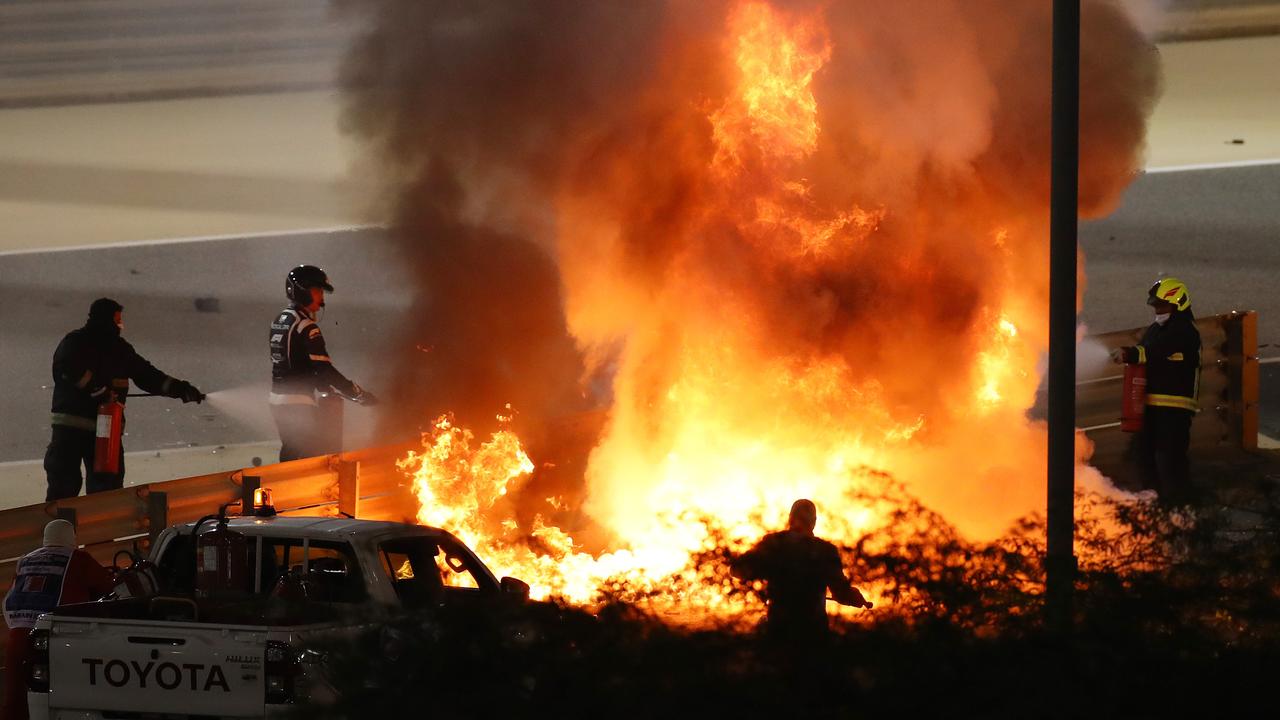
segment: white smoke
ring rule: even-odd
[[[205,401],[216,412],[249,428],[262,439],[274,439],[277,433],[267,402],[268,386],[264,383],[247,385],[234,388],[207,393]]]
[[[1118,368],[1116,373],[1108,373],[1104,372],[1111,363],[1110,352],[1106,346],[1098,340],[1087,335],[1088,329],[1083,323],[1078,326],[1077,333],[1076,362],[1076,376],[1077,380],[1093,379],[1106,374],[1118,374]]]

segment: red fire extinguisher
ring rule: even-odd
[[[1124,364],[1121,427],[1123,432],[1137,432],[1142,431],[1147,394],[1146,385],[1146,366],[1139,364]]]
[[[113,399],[99,405],[97,417],[95,446],[94,455],[94,473],[115,474],[120,472],[120,456],[124,405],[118,401]]]
[[[222,598],[244,594],[248,590],[247,576],[247,542],[244,535],[228,528],[225,505],[217,516],[209,516],[200,520],[192,531],[196,536],[195,544],[196,560],[196,596],[202,598]],[[200,525],[216,517],[217,525],[212,529],[199,534]]]

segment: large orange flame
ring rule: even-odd
[[[544,513],[521,525],[507,499],[535,467],[511,430],[503,428],[482,443],[443,417],[405,464],[422,505],[419,521],[455,530],[498,570],[530,581],[535,595],[589,602],[606,583],[622,582],[655,598],[661,609],[691,608],[715,616],[736,616],[749,609],[714,584],[700,583],[689,567],[691,556],[722,542],[739,547],[778,527],[793,499],[809,496],[819,504],[819,534],[849,543],[886,520],[884,509],[853,498],[867,467],[889,474],[973,538],[995,537],[1015,519],[1043,505],[1044,428],[1026,418],[1040,380],[1035,369],[1046,342],[1044,283],[1044,257],[1042,205],[998,200],[980,177],[956,164],[954,146],[932,158],[895,157],[893,147],[866,148],[868,129],[849,116],[848,73],[828,72],[830,64],[854,65],[855,31],[828,25],[828,5],[732,2],[708,67],[673,52],[665,85],[636,101],[647,121],[635,139],[585,132],[554,195],[557,240],[570,329],[594,365],[612,370],[612,408],[587,470],[586,514],[609,533],[612,552],[588,554]],[[857,202],[866,190],[850,157],[868,157],[867,173],[916,174],[909,193],[900,180],[881,203]]]

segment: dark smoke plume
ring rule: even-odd
[[[551,234],[553,222],[536,190],[555,181],[558,146],[574,132],[575,119],[608,102],[608,94],[621,91],[654,53],[656,6],[575,2],[489,3],[347,0],[339,8],[369,22],[369,30],[350,51],[344,70],[345,129],[365,139],[397,194],[392,233],[419,286],[395,363],[400,386],[387,419],[392,428],[416,428],[444,411],[456,412],[462,422],[483,427],[509,402],[529,426],[592,406],[579,354],[566,330]]]
[[[821,223],[855,207],[884,211],[881,221],[837,230],[829,255],[800,264],[779,250],[794,240],[792,230],[761,231],[752,199],[768,197],[768,152],[745,150],[732,186],[708,179],[718,148],[709,116],[729,102],[736,71],[723,46],[727,19],[744,3],[727,0],[482,2],[405,0],[340,0],[339,6],[369,23],[345,65],[346,124],[375,154],[397,196],[393,233],[421,286],[397,362],[396,428],[416,427],[444,410],[475,426],[510,401],[530,428],[601,403],[614,408],[601,457],[623,467],[640,456],[665,458],[672,445],[668,390],[685,370],[680,351],[723,329],[760,368],[835,363],[850,389],[876,382],[887,418],[871,420],[850,392],[789,408],[781,421],[862,424],[876,434],[926,416],[930,423],[917,439],[932,454],[892,470],[943,515],[976,511],[984,533],[1038,505],[1039,484],[1025,473],[1037,451],[1034,432],[1020,427],[964,487],[947,472],[993,429],[974,425],[971,438],[954,429],[967,423],[973,371],[994,319],[1007,311],[1033,359],[1045,339],[1051,3],[1047,0],[778,0],[769,4],[790,18],[823,10],[831,53],[812,81],[821,129],[814,151],[786,171],[809,186],[805,196],[782,209]],[[1092,217],[1113,208],[1139,166],[1147,116],[1159,91],[1157,55],[1113,1],[1085,0],[1083,17],[1081,213]],[[731,382],[719,389],[749,419],[767,411],[778,399]],[[646,491],[592,486],[624,511]],[[972,501],[980,490],[1010,505],[996,514]],[[1025,408],[989,421],[998,428]]]

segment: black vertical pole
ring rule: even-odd
[[[1080,0],[1054,0],[1052,39],[1052,132],[1050,232],[1050,304],[1048,383],[1048,459],[1046,597],[1047,620],[1054,629],[1066,630],[1071,624],[1071,601],[1076,564],[1073,548],[1074,525],[1075,361],[1079,128]]]

